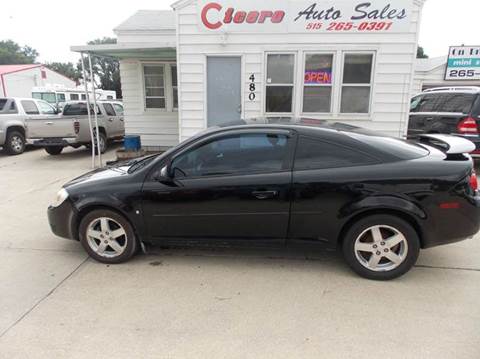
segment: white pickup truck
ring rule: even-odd
[[[85,101],[66,102],[62,115],[54,120],[39,120],[35,118],[27,118],[26,124],[28,139],[34,146],[43,147],[51,155],[59,155],[65,147],[70,146],[76,148],[83,146],[91,147],[92,142],[88,117],[88,107]],[[92,124],[94,127],[94,138],[99,138],[100,148],[101,153],[105,152],[107,148],[107,144],[109,140],[122,139],[125,132],[124,127],[123,106],[120,102],[114,101],[97,101],[97,113],[99,132],[99,136],[96,135],[93,107],[93,104],[90,105],[91,111]]]
[[[58,111],[50,104],[42,100],[27,98],[0,98],[0,145],[8,155],[18,155],[24,152],[26,144],[27,133],[25,123],[27,119],[34,119],[40,121],[54,121],[59,118]]]

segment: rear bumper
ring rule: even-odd
[[[77,234],[73,231],[76,227],[76,221],[78,213],[74,208],[69,199],[66,199],[60,206],[56,207],[50,206],[47,211],[48,215],[48,219],[50,227],[53,233],[58,236],[66,239],[77,240],[78,238]]]
[[[66,147],[77,143],[77,142],[76,138],[48,138],[44,139],[33,139],[32,142],[33,145],[39,147],[60,146]]]
[[[460,201],[460,208],[456,209],[445,209],[438,212],[435,218],[431,218],[428,226],[424,228],[422,248],[427,248],[454,243],[473,238],[480,230],[480,194],[475,197]]]

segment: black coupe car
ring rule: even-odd
[[[476,234],[480,227],[480,201],[472,160],[467,153],[475,149],[466,139],[443,135],[425,135],[421,143],[411,143],[383,136],[358,128],[340,124],[328,124],[321,121],[301,119],[300,120],[252,121],[256,123],[213,128],[160,155],[154,155],[127,163],[120,163],[89,173],[66,184],[58,194],[56,203],[49,208],[48,215],[52,231],[59,236],[80,241],[91,257],[103,263],[121,263],[132,257],[142,243],[231,245],[272,246],[316,245],[342,249],[347,262],[356,273],[371,279],[387,280],[403,275],[414,265],[421,249],[463,240]]]

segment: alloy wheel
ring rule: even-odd
[[[123,254],[127,246],[127,234],[125,229],[116,221],[110,218],[102,217],[94,220],[88,225],[86,233],[87,241],[90,248],[98,255],[107,258],[114,258]]]
[[[23,147],[23,139],[19,136],[15,135],[11,138],[10,145],[11,143],[11,148],[17,153],[22,151]]]
[[[407,257],[408,251],[408,243],[406,238],[400,231],[393,227],[385,225],[377,225],[368,228],[361,233],[355,241],[354,245],[355,255],[358,261],[367,269],[377,272],[385,272],[393,270],[397,268],[404,262]]]

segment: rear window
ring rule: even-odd
[[[410,160],[428,156],[429,151],[419,145],[399,139],[391,137],[376,136],[350,132],[346,132],[347,135],[368,145],[380,152],[386,153],[403,160]]]
[[[23,107],[26,114],[31,115],[38,115],[39,113],[37,106],[34,101],[26,100],[22,100],[21,103]]]
[[[77,103],[73,104],[68,104],[64,107],[63,114],[63,115],[68,116],[79,116],[88,115],[87,107],[87,103]],[[93,114],[93,105],[90,105],[91,110],[91,114]],[[98,110],[97,114],[101,114]]]
[[[3,111],[5,106],[7,102],[7,100],[5,99],[0,99],[0,111]]]

